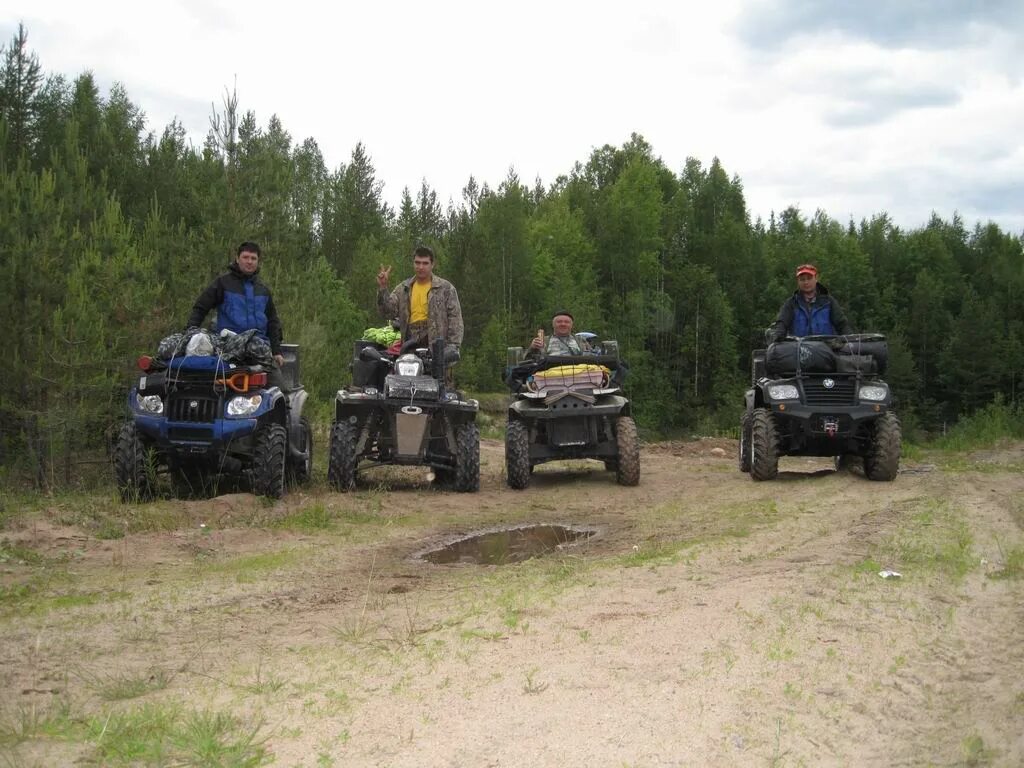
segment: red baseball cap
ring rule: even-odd
[[[803,264],[798,267],[796,271],[796,276],[799,276],[803,274],[809,274],[813,276],[817,276],[818,272],[817,268],[811,264]]]

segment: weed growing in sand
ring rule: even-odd
[[[55,704],[44,706],[33,704],[20,704],[14,707],[0,711],[0,746],[13,746],[26,741],[42,737],[61,738],[71,738],[76,730],[76,719],[71,716],[70,705],[65,699]]]
[[[43,556],[34,550],[22,544],[4,539],[0,541],[0,564],[30,565],[35,566],[44,564],[46,560]]]
[[[990,764],[993,758],[996,756],[994,751],[986,747],[981,736],[973,733],[972,735],[964,739],[961,744],[964,761],[965,766],[982,766]]]
[[[268,764],[270,759],[260,734],[262,723],[246,723],[229,714],[209,711],[187,712],[179,705],[146,705],[134,710],[110,713],[90,719],[87,726],[87,738],[94,744],[99,761],[105,765],[228,765],[240,768],[253,768]]]
[[[263,667],[263,660],[262,655],[257,662],[252,681],[240,686],[249,693],[260,695],[274,693],[282,689],[285,684],[282,679],[266,672]]]
[[[289,530],[310,533],[332,530],[336,526],[333,514],[321,503],[317,503],[310,506],[302,508],[285,516],[274,523],[274,527]]]
[[[498,641],[508,638],[505,633],[498,631],[488,631],[477,628],[466,629],[460,630],[459,635],[460,639],[467,641],[476,639],[490,641]]]
[[[906,577],[936,575],[959,581],[975,566],[977,560],[972,551],[973,539],[962,508],[945,499],[917,499],[907,508],[903,523],[877,547],[871,555],[853,566],[856,575],[876,576],[882,569],[896,569]],[[898,584],[899,580],[893,579],[889,583]]]
[[[104,675],[80,675],[87,686],[101,698],[106,701],[117,701],[133,699],[151,692],[166,689],[173,676],[164,669],[154,668],[142,672],[117,672]]]
[[[1024,578],[1024,548],[1016,548],[1002,554],[1004,565],[1000,570],[988,574],[989,579],[1017,579]]]
[[[280,570],[304,559],[306,552],[295,549],[277,551],[239,557],[219,562],[202,562],[199,567],[205,573],[234,576],[238,583],[247,583],[268,572]]]
[[[538,668],[533,668],[526,672],[526,681],[523,687],[523,693],[530,695],[535,695],[543,692],[549,687],[549,683],[536,681],[535,677],[539,670]]]

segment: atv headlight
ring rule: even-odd
[[[238,396],[231,399],[227,406],[227,416],[247,416],[257,411],[262,403],[262,395],[257,394],[250,396]]]
[[[886,386],[875,384],[861,386],[859,390],[859,397],[861,400],[874,401],[881,401],[885,399],[889,391]]]
[[[160,396],[156,395],[152,395],[144,396],[136,393],[136,408],[140,411],[153,414],[162,414],[164,407],[163,402]]]
[[[769,396],[774,400],[781,400],[798,399],[799,395],[797,387],[791,384],[777,384],[768,386]]]
[[[402,355],[396,362],[396,370],[399,376],[417,376],[421,374],[423,369],[422,361],[415,355],[407,354],[409,355]]]

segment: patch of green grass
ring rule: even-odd
[[[155,668],[141,672],[134,673],[128,672],[117,672],[106,675],[89,677],[86,681],[87,686],[93,690],[100,698],[106,701],[120,701],[136,698],[151,692],[165,689],[169,684],[172,677],[166,670]]]
[[[787,639],[789,632],[786,626],[782,625],[778,630],[775,637],[771,638],[768,642],[766,653],[769,660],[776,661],[789,661],[795,657],[796,653],[790,646]]]
[[[103,518],[95,527],[93,532],[98,539],[103,540],[115,540],[124,538],[126,534],[126,529],[124,525],[118,521],[113,520],[109,518]]]
[[[0,564],[12,564],[41,565],[45,563],[45,557],[25,545],[4,539],[0,541]]]
[[[40,587],[37,579],[32,581],[6,586],[0,585],[0,608],[5,607],[13,607],[20,604],[38,592]]]
[[[1002,395],[997,395],[993,402],[981,410],[963,418],[944,436],[934,441],[933,446],[942,450],[955,451],[967,451],[989,447],[1006,438],[1019,439],[1024,437],[1024,408],[1011,406],[1003,401]]]
[[[131,593],[120,591],[113,591],[107,592],[93,591],[51,596],[43,599],[36,606],[37,610],[59,610],[94,605],[105,602],[127,599],[131,597]]]
[[[916,462],[920,462],[925,455],[924,449],[920,446],[911,442],[905,440],[901,443],[901,447],[900,451],[902,459]]]
[[[1011,472],[1024,472],[1024,463],[1018,462],[1008,462],[980,461],[959,455],[956,455],[941,459],[937,463],[945,472],[954,473],[1001,474]]]
[[[317,503],[296,511],[275,522],[274,527],[291,530],[312,533],[330,530],[336,526],[333,514],[327,509],[323,503]]]
[[[355,525],[380,524],[383,522],[379,512],[379,507],[376,509],[347,509],[339,511],[337,515],[338,519],[346,523]]]
[[[258,666],[256,672],[252,681],[242,686],[247,691],[254,694],[265,694],[274,693],[282,689],[285,683],[282,679],[276,676],[267,674]]]
[[[505,633],[498,631],[489,631],[477,628],[466,629],[460,630],[459,637],[463,640],[475,640],[477,639],[489,641],[496,641],[504,639],[506,637]]]
[[[228,714],[208,711],[186,713],[180,705],[147,705],[134,710],[112,713],[90,719],[87,728],[87,738],[94,744],[98,759],[103,765],[124,766],[143,764],[154,765],[232,766],[239,768],[253,768],[267,764],[272,760],[264,745],[265,737],[260,737],[261,723],[247,724]]]
[[[10,709],[4,709],[0,714],[0,745],[11,746],[30,740],[42,737],[61,738],[73,737],[77,730],[76,721],[71,716],[68,701],[61,701],[53,705],[47,706],[26,705],[22,704]]]
[[[860,575],[871,575],[876,574],[884,567],[873,558],[867,558],[860,561],[853,566],[854,573]]]
[[[964,739],[961,744],[964,757],[964,764],[968,766],[981,766],[990,764],[995,755],[994,751],[986,747],[981,736],[977,734],[974,734]]]
[[[877,552],[854,569],[863,574],[880,570],[879,562],[885,562],[887,567],[894,567],[906,577],[935,574],[956,580],[962,579],[978,562],[972,551],[973,538],[962,509],[946,499],[921,499],[907,510],[908,516],[895,532],[880,544]]]
[[[999,570],[988,574],[989,579],[1017,579],[1024,578],[1024,548],[1015,548],[1004,554],[1004,566]]]
[[[36,578],[20,584],[0,588],[0,611],[19,614],[38,613],[54,610],[62,610],[130,598],[130,593],[119,591],[72,592],[64,594],[43,594],[44,590],[50,587],[56,581],[66,581],[66,574],[55,574],[42,578]]]
[[[645,542],[643,546],[635,545],[632,552],[619,557],[616,564],[625,567],[639,567],[676,564],[680,559],[680,551],[692,545],[684,542]]]
[[[287,549],[278,551],[243,556],[224,561],[204,561],[200,566],[204,572],[218,574],[233,575],[240,584],[251,581],[261,574],[285,568],[299,561],[305,552],[294,549]]]
[[[901,655],[897,655],[894,659],[888,670],[890,674],[894,674],[902,668],[906,666],[907,662],[906,656]]]

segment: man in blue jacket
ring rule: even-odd
[[[258,277],[261,252],[259,245],[247,240],[238,247],[236,258],[228,267],[228,271],[214,280],[196,300],[186,327],[199,327],[208,313],[215,308],[218,313],[213,329],[214,334],[226,329],[239,334],[254,328],[260,337],[269,343],[276,364],[269,377],[271,386],[281,386],[280,368],[284,359],[281,353],[282,328],[270,290]]]
[[[818,270],[813,264],[802,264],[796,270],[797,290],[784,303],[774,324],[768,330],[768,342],[777,341],[786,336],[802,337],[813,335],[846,335],[852,333],[852,328],[844,312],[837,302],[830,296],[826,287],[818,282]]]

